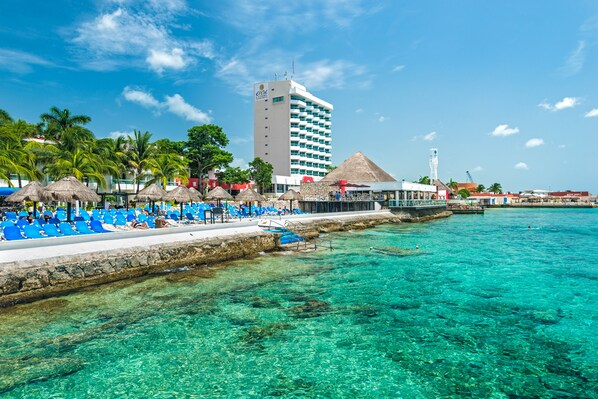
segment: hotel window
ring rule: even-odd
[[[299,174],[299,169],[291,169],[291,174]]]

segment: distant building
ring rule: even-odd
[[[320,99],[307,91],[305,87],[292,80],[258,82],[254,86],[254,155],[273,165],[274,185],[296,186],[305,175],[317,181],[328,173],[327,167],[331,165],[331,120],[332,104]]]

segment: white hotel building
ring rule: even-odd
[[[284,80],[258,83],[254,85],[254,156],[259,157],[272,165],[276,192],[282,192],[292,186],[298,186],[304,176],[312,177],[315,182],[328,173],[326,167],[331,165],[331,113],[333,106],[309,93],[305,87],[291,80]]]

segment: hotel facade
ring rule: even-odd
[[[328,173],[327,167],[331,165],[332,136],[331,121],[332,104],[322,100],[307,91],[305,87],[292,80],[282,80],[257,83],[254,86],[254,156],[259,157],[273,166],[274,191],[279,192],[299,184],[302,179],[307,178],[317,181]]]

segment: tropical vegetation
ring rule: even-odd
[[[211,169],[221,169],[221,180],[228,183],[245,183],[254,178],[261,189],[270,184],[272,166],[257,158],[245,169],[229,166],[233,159],[232,154],[224,149],[230,141],[220,126],[212,125],[192,126],[187,133],[187,141],[172,141],[168,139],[153,140],[151,132],[135,130],[129,135],[97,139],[87,126],[92,120],[90,116],[73,114],[69,109],[52,108],[41,115],[39,122],[33,124],[19,119],[15,120],[7,111],[0,109],[0,179],[12,186],[15,175],[21,188],[23,180],[55,180],[71,175],[87,184],[94,183],[100,188],[105,188],[108,182],[106,177],[112,177],[121,192],[121,180],[134,181],[138,193],[142,183],[156,183],[165,187],[168,181],[177,180],[186,183],[190,176],[199,177],[200,183]]]

